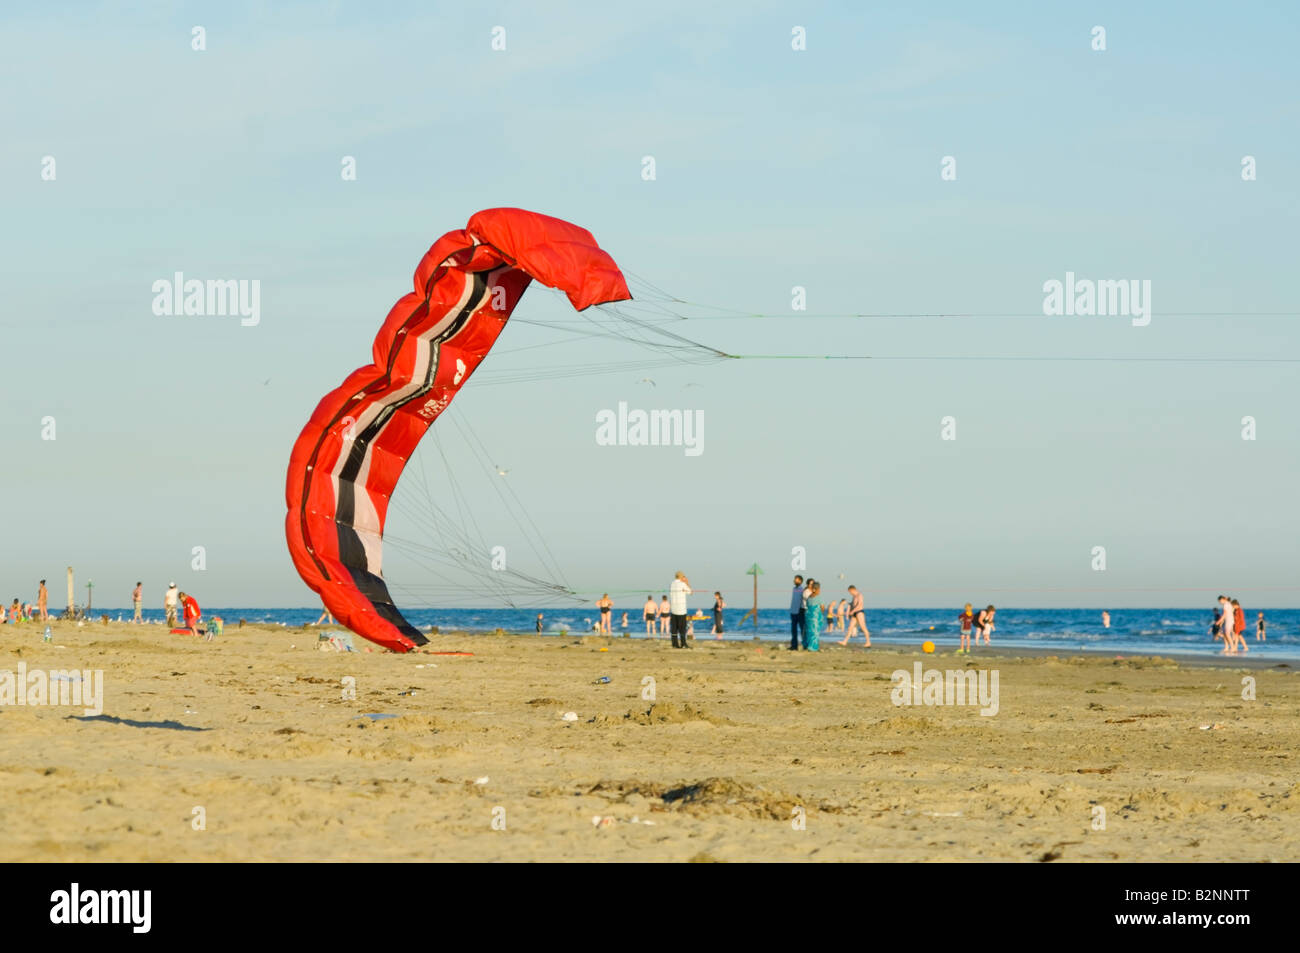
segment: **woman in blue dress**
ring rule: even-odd
[[[805,645],[805,651],[819,651],[819,637],[825,623],[825,614],[820,601],[820,584],[813,580],[809,586],[809,593],[807,603]]]

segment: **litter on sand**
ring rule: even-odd
[[[332,631],[318,635],[318,645],[319,651],[355,652],[352,634],[350,632],[346,633]]]

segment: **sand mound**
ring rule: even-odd
[[[726,777],[714,777],[703,780],[672,785],[636,780],[600,780],[586,791],[610,800],[623,801],[635,795],[660,803],[652,805],[652,810],[682,811],[698,816],[722,814],[739,817],[787,820],[792,816],[793,809],[806,803],[802,798],[772,791]]]
[[[640,725],[673,724],[681,724],[691,722],[705,722],[717,725],[730,725],[735,723],[724,717],[713,715],[689,703],[679,706],[671,702],[657,702],[645,711],[628,712],[624,719]]]

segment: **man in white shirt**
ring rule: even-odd
[[[679,570],[670,586],[669,592],[670,614],[670,629],[673,647],[688,648],[687,629],[687,597],[693,593],[686,576]]]
[[[179,592],[176,584],[172,582],[166,592],[164,602],[167,623],[170,628],[175,628],[177,623],[177,610],[179,598]]]

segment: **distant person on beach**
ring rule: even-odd
[[[671,633],[673,647],[688,648],[687,598],[692,592],[687,577],[679,570],[670,586],[669,614],[671,618]]]
[[[849,626],[841,645],[847,645],[857,630],[861,629],[867,649],[871,647],[869,631],[866,624],[863,594],[855,585],[849,585],[848,590],[850,601],[848,609],[849,617]]]
[[[1221,595],[1218,599],[1218,606],[1212,628],[1214,639],[1223,641],[1224,645],[1223,654],[1235,654],[1235,640],[1232,634],[1232,619],[1233,615],[1228,597]]]
[[[711,634],[717,639],[722,639],[724,632],[724,622],[723,611],[726,606],[725,602],[719,591],[715,591],[715,602],[713,608],[713,626]]]
[[[17,625],[22,619],[22,612],[18,597],[14,598],[13,602],[10,608],[10,623]]]
[[[182,608],[184,620],[184,628],[189,629],[190,633],[197,638],[200,634],[198,627],[201,617],[201,610],[195,598],[182,591],[178,595]]]
[[[830,617],[826,615],[826,608],[821,603],[820,598],[821,588],[819,583],[814,580],[810,580],[807,592],[806,613],[806,626],[804,638],[804,650],[809,651],[819,651],[819,637],[825,626],[825,620]]]
[[[656,637],[655,629],[657,613],[657,608],[655,603],[651,596],[647,594],[647,599],[643,609],[647,637]]]
[[[971,647],[970,642],[971,632],[974,620],[974,615],[971,603],[967,603],[958,618],[961,627],[960,644],[957,654],[969,654]]]
[[[179,598],[179,592],[174,581],[169,584],[164,600],[164,606],[166,617],[166,621],[169,628],[175,628],[177,623],[177,614]]]
[[[143,591],[142,582],[138,581],[132,593],[133,615],[132,622],[138,624],[143,622],[142,613]]]
[[[543,624],[544,614],[539,612],[536,617],[535,628],[536,632],[540,635],[543,631]]]
[[[323,608],[323,611],[314,624],[315,625],[320,625],[325,624],[328,620],[328,624],[335,624],[335,620],[334,618],[327,608]]]
[[[621,620],[621,628],[626,635],[629,625],[628,614],[626,611],[622,613]]]
[[[975,640],[977,645],[980,635],[983,635],[985,645],[990,645],[990,634],[994,629],[994,615],[996,610],[993,605],[988,605],[985,610],[981,610],[976,621],[976,629]]]
[[[791,651],[797,651],[800,647],[801,633],[806,633],[806,626],[804,578],[800,575],[795,575],[793,582],[793,587],[789,612],[791,619]]]
[[[612,635],[611,620],[613,603],[606,592],[599,601],[595,604],[600,610],[600,615],[598,631],[606,635]]]
[[[1264,614],[1261,610],[1258,614],[1256,629],[1256,641],[1266,641],[1266,624]]]
[[[1238,649],[1243,653],[1247,653],[1249,649],[1244,633],[1246,626],[1244,611],[1238,600],[1234,598],[1231,602],[1233,613],[1233,631]]]
[[[841,599],[838,604],[837,609],[837,629],[842,632],[846,631],[846,623],[848,608],[848,599]]]
[[[1102,622],[1104,628],[1110,628],[1110,616],[1109,611],[1103,610],[1101,614]]]
[[[48,605],[48,592],[46,586],[46,582],[43,578],[39,583],[38,596],[37,603],[40,621],[45,622],[49,620]]]
[[[660,630],[660,635],[669,634],[669,630],[671,614],[671,606],[668,594],[664,594],[658,608],[658,615]]]

